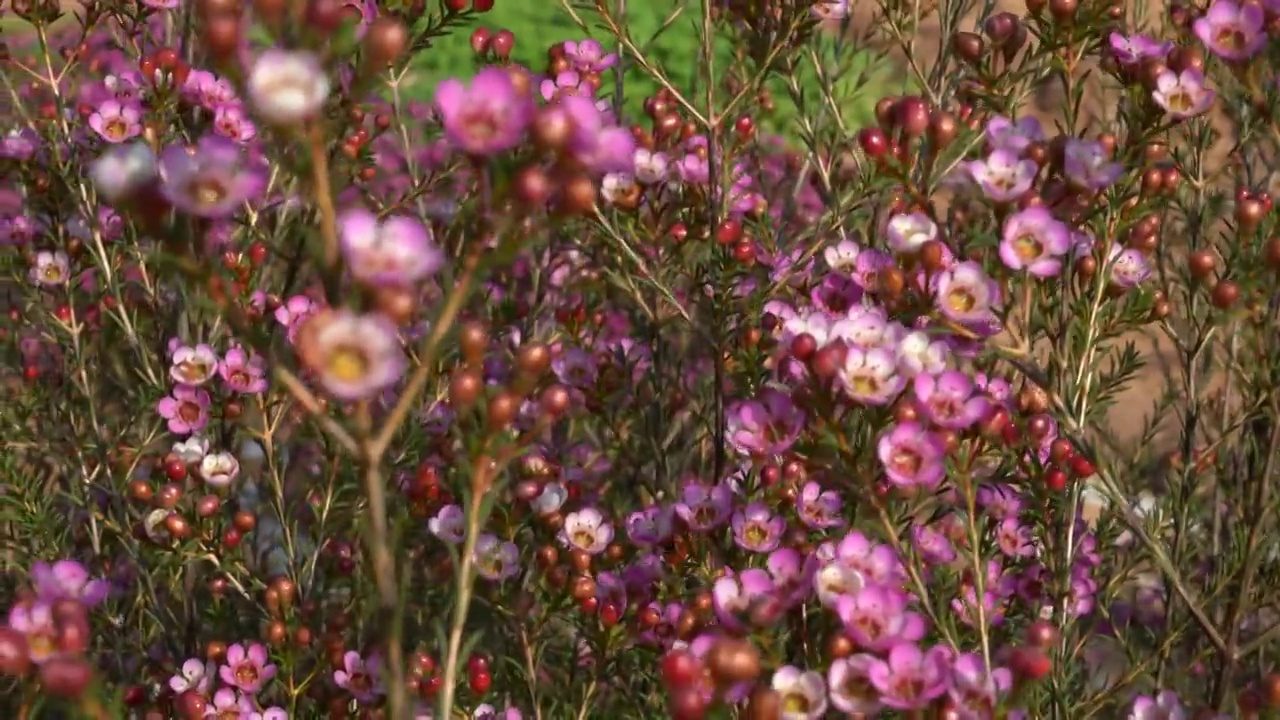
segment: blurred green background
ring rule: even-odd
[[[589,28],[585,32],[557,0],[498,0],[493,10],[478,16],[419,55],[414,95],[428,99],[436,83],[447,77],[468,77],[478,68],[470,43],[471,32],[478,27],[512,30],[517,39],[512,59],[539,72],[545,68],[547,48],[558,42],[593,37],[608,46],[611,37],[594,9],[575,4],[575,10]],[[684,91],[695,87],[700,69],[701,41],[699,37],[700,3],[695,0],[632,0],[625,11],[626,27],[635,45],[642,49],[651,62],[664,70],[673,84]],[[842,68],[832,96],[838,98],[848,125],[856,128],[869,119],[876,99],[885,92],[895,74],[887,59],[846,45],[842,50],[844,57],[836,58],[835,42],[828,38],[819,43],[819,52],[829,66]],[[797,112],[782,78],[773,78],[768,85],[777,110],[760,121],[766,128],[786,134]],[[659,86],[639,68],[631,68],[625,82],[626,109],[632,119],[640,116],[644,97],[653,93]],[[805,96],[804,105],[820,102],[819,83],[811,67],[806,66],[797,78]],[[717,67],[726,68],[733,62],[733,49],[725,37],[716,43]],[[685,8],[669,25],[668,21],[681,6]],[[609,83],[601,92],[611,92]],[[753,102],[742,107],[757,107]]]

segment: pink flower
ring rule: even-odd
[[[914,643],[905,642],[894,646],[889,652],[886,660],[878,660],[867,672],[873,685],[881,694],[881,701],[886,706],[901,710],[920,710],[947,691],[948,669],[947,651],[941,645],[923,653]]]
[[[111,143],[121,143],[138,136],[142,133],[141,110],[138,106],[131,104],[123,104],[114,100],[107,100],[89,116],[88,124],[101,138]]]
[[[168,431],[177,434],[191,434],[199,431],[207,425],[209,418],[210,396],[206,391],[192,386],[180,385],[173,389],[172,394],[161,399],[157,407],[159,414],[168,421]]]
[[[228,351],[219,366],[218,372],[230,389],[235,392],[245,394],[256,394],[265,391],[267,387],[267,382],[265,378],[265,360],[255,353],[251,354],[238,346]]]
[[[1192,30],[1212,53],[1226,60],[1246,60],[1258,53],[1266,44],[1268,36],[1264,28],[1265,14],[1260,6],[1253,4],[1239,4],[1231,0],[1216,0],[1204,16],[1195,20]]]
[[[225,661],[219,671],[219,676],[223,682],[234,687],[247,694],[256,694],[264,684],[275,676],[277,668],[274,664],[269,664],[265,647],[258,643],[251,644],[247,649],[239,643],[235,643],[227,649]]]
[[[446,137],[453,146],[470,155],[489,156],[515,147],[521,140],[534,112],[533,100],[518,89],[508,71],[498,67],[488,67],[476,74],[468,87],[459,80],[451,78],[440,83],[436,88],[435,103]]]
[[[333,677],[335,684],[348,692],[358,701],[369,702],[383,692],[379,682],[381,668],[380,659],[375,655],[365,659],[357,652],[348,650],[343,657],[343,668],[335,671]]]

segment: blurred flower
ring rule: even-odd
[[[267,122],[277,126],[296,126],[319,116],[330,93],[331,83],[319,59],[312,52],[269,49],[259,55],[250,68],[245,86],[246,94],[250,105],[257,115]]]
[[[445,262],[444,255],[434,244],[431,230],[420,222],[406,216],[392,216],[380,220],[377,215],[363,208],[353,208],[342,212],[338,218],[338,231],[347,269],[356,280],[374,287],[411,285],[438,272]]]
[[[366,399],[388,388],[400,379],[408,365],[395,325],[384,316],[376,314],[361,315],[345,309],[326,309],[306,319],[299,330],[297,345],[299,357],[316,375],[317,380],[331,395],[345,401]]]

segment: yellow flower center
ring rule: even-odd
[[[348,346],[341,346],[333,350],[328,359],[327,370],[332,377],[340,381],[353,382],[360,380],[368,373],[370,365],[369,359],[359,348]]]

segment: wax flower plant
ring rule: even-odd
[[[1280,713],[1280,551],[1276,484],[1280,446],[1280,248],[1267,175],[1279,153],[1276,1],[1155,4],[1154,12],[1112,0],[1032,0],[1002,12],[965,0],[671,2],[663,30],[690,38],[692,75],[655,59],[623,0],[549,3],[539,9],[581,32],[550,47],[519,47],[521,29],[486,26],[495,0],[194,0],[14,0],[6,29],[0,233],[6,290],[0,503],[0,708],[12,718],[638,718],[788,720],[835,718],[1262,718]],[[424,69],[452,33],[469,34],[474,71],[440,77]],[[868,56],[904,71],[867,72]],[[782,103],[795,112],[766,132]]]

